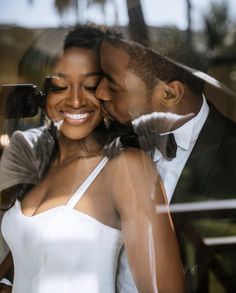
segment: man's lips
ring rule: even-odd
[[[103,116],[112,120],[116,120],[115,119],[110,113],[109,111],[108,113],[108,111],[104,106],[103,104],[101,107],[103,115]]]

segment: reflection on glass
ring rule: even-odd
[[[2,147],[4,147],[9,145],[9,136],[6,134],[2,134],[0,137],[0,143]]]

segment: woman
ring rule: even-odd
[[[121,150],[116,157],[109,160],[104,154],[104,147],[110,140],[110,130],[105,129],[100,102],[96,99],[94,93],[101,77],[101,72],[96,52],[98,43],[103,34],[99,29],[87,27],[82,27],[69,33],[65,41],[63,54],[56,60],[52,73],[46,81],[46,111],[49,118],[58,124],[59,131],[49,122],[49,129],[55,141],[53,151],[49,148],[51,156],[46,168],[42,167],[38,183],[34,186],[20,186],[20,196],[14,201],[14,195],[12,206],[4,215],[2,225],[2,232],[11,250],[14,263],[14,281],[12,293],[51,292],[95,292],[110,293],[116,291],[116,272],[118,271],[119,255],[124,244],[133,278],[139,292],[184,292],[182,268],[178,248],[170,218],[167,213],[156,213],[156,205],[167,204],[160,179],[150,158],[140,150],[129,148]],[[35,143],[40,135],[44,135],[47,130],[43,129],[13,134],[13,141],[18,136]],[[43,156],[50,157],[44,145]],[[46,144],[51,145],[50,140],[44,140]]]

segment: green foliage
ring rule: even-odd
[[[55,6],[59,14],[62,15],[71,7],[77,7],[77,0],[55,0],[54,3]]]
[[[209,14],[208,14],[204,16],[205,28],[205,32],[207,37],[207,41],[208,47],[212,50],[218,47],[222,44],[222,41],[226,35],[228,31],[230,21],[229,18],[229,10],[227,1],[224,0],[220,3],[211,3]]]
[[[88,0],[87,2],[87,6],[93,5],[94,4],[105,5],[107,1],[108,0]]]

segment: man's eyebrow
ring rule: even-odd
[[[103,76],[103,72],[99,71],[94,71],[96,72],[91,72],[84,74],[86,77],[95,76]]]
[[[106,79],[107,77],[107,80],[112,82],[113,83],[117,85],[117,83],[112,76],[108,73],[105,73],[104,71],[104,75]]]

